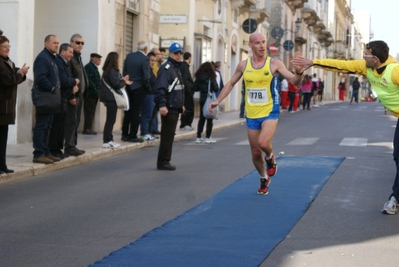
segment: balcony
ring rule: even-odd
[[[320,21],[320,19],[315,11],[315,10],[307,8],[303,8],[302,11],[302,18],[307,25],[310,26],[315,26],[318,21]]]
[[[324,21],[318,20],[320,21],[317,21],[315,25],[314,25],[312,29],[314,34],[318,35],[319,33],[320,35],[321,31],[326,29],[326,27],[323,22]]]
[[[251,7],[251,6],[255,6],[255,8],[256,8],[258,1],[256,0],[232,0],[232,10],[237,9],[238,9],[240,15],[246,12],[248,12]]]
[[[257,9],[253,6],[251,6],[251,8],[249,10],[249,18],[251,18],[257,21],[258,24],[264,22],[267,17],[268,19],[269,15],[265,9]]]
[[[288,6],[292,11],[294,14],[297,9],[300,9],[304,7],[304,3],[308,2],[308,0],[285,0],[285,1]]]
[[[332,37],[332,35],[330,31],[323,29],[319,34],[318,32],[317,38],[319,42],[324,44],[325,47],[329,47],[334,41]]]

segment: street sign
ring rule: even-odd
[[[270,54],[276,54],[278,51],[278,49],[275,45],[275,43],[270,43],[269,48],[269,49]]]
[[[257,22],[253,19],[247,18],[249,19],[244,20],[243,25],[242,23],[242,27],[245,33],[251,34],[255,32],[257,28]]]
[[[286,51],[291,51],[294,47],[294,43],[290,40],[286,40],[285,42],[284,40],[283,47]]]
[[[277,26],[275,27],[271,30],[271,36],[275,39],[280,39],[282,38],[284,34],[284,30],[281,27]]]

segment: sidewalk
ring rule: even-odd
[[[121,130],[113,131],[114,141],[122,145],[118,148],[114,149],[106,149],[102,148],[102,132],[95,135],[85,135],[79,134],[78,139],[78,148],[87,152],[79,157],[71,156],[55,163],[46,165],[44,164],[32,163],[33,155],[33,147],[31,142],[29,143],[13,145],[8,145],[6,157],[8,167],[16,172],[9,174],[4,174],[0,175],[0,183],[11,181],[16,179],[29,177],[76,165],[111,156],[150,146],[159,146],[159,139],[153,142],[134,143],[124,142],[121,141]],[[231,112],[220,112],[218,120],[214,120],[213,130],[219,129],[245,122],[245,119],[240,119],[238,110]],[[175,140],[192,138],[194,143],[196,132],[198,118],[195,118],[192,125],[195,129],[192,131],[179,131],[180,120],[177,126]]]

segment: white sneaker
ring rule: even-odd
[[[181,129],[181,130],[190,131],[194,130],[194,128],[188,125],[187,125],[182,128]]]
[[[319,105],[317,104],[315,104],[314,107],[319,107]]]
[[[395,197],[393,195],[388,202],[384,204],[384,206],[382,210],[383,213],[393,215],[397,212],[397,209],[398,203]]]
[[[294,113],[296,112],[292,110],[290,111],[288,112],[290,113]]]
[[[217,141],[211,138],[206,138],[205,141],[205,143],[209,144],[213,143],[217,143],[215,142]]]
[[[203,139],[201,138],[196,138],[195,143],[202,143],[203,141]]]
[[[102,147],[105,148],[117,148],[121,145],[119,144],[118,144],[112,141],[111,141],[107,143],[103,143]]]
[[[140,137],[144,140],[147,141],[154,141],[156,138],[149,134],[147,134],[145,135]]]

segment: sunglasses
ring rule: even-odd
[[[75,44],[80,45],[84,45],[84,42],[76,41],[75,40]]]
[[[365,53],[364,53],[363,57],[366,58],[374,58],[377,57],[371,54],[370,55]]]

